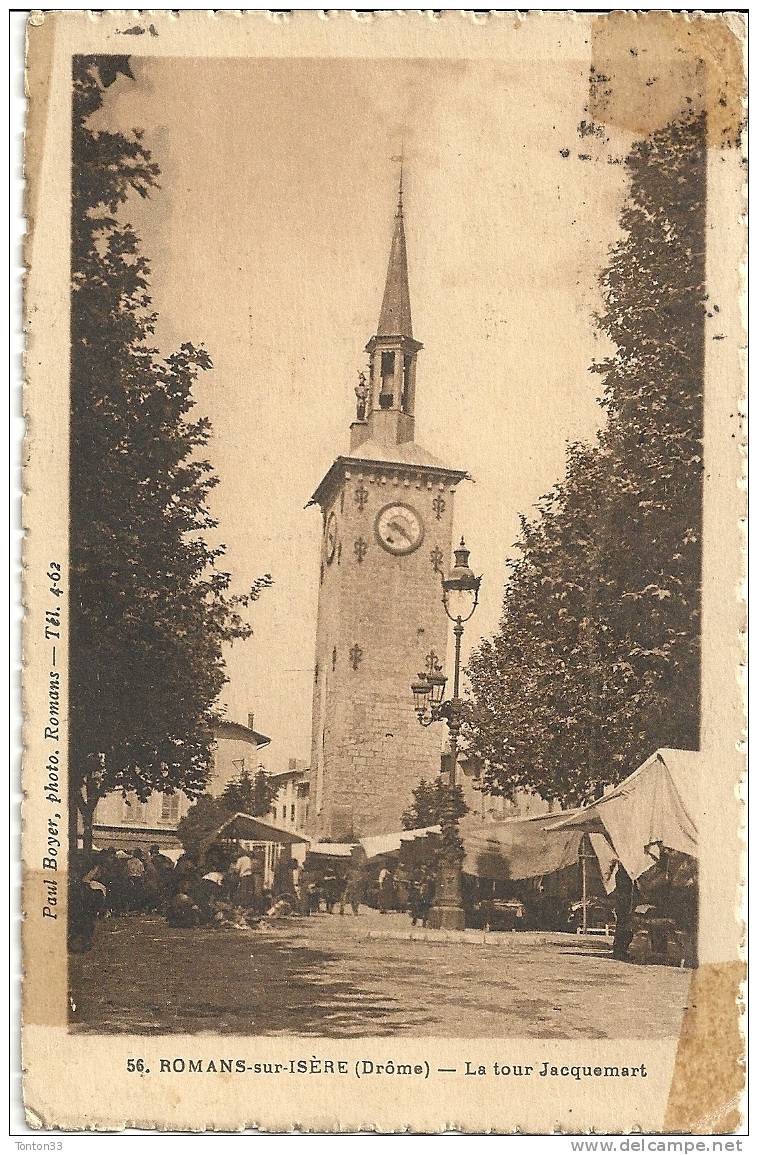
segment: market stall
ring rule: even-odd
[[[551,824],[549,832],[551,837],[587,833],[607,863],[614,859],[620,862],[632,880],[636,880],[658,861],[661,846],[693,857],[698,858],[698,825],[701,804],[700,791],[701,756],[698,752],[674,749],[659,749],[630,776],[591,805],[560,817]]]
[[[239,812],[231,817],[201,843],[201,856],[205,857],[209,847],[214,843],[224,842],[235,843],[246,850],[263,855],[263,884],[267,889],[271,887],[279,860],[285,847],[292,849],[307,846],[309,841],[306,835],[296,830],[280,828],[259,818]]]

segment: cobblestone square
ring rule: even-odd
[[[662,966],[641,966],[614,961],[605,941],[527,932],[482,936],[481,932],[466,932],[465,941],[415,938],[407,916],[392,913],[384,918],[363,906],[358,917],[321,914],[248,930],[228,928],[170,929],[157,914],[108,920],[99,925],[91,953],[71,958],[72,1029],[81,1032],[177,1033],[234,1035],[296,1035],[336,1037],[409,1036],[584,1039],[677,1037],[689,993],[691,972]]]

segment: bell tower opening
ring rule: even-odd
[[[401,399],[401,407],[402,411],[410,416],[414,416],[415,400],[415,354],[408,353],[404,353],[403,358],[403,383]]]
[[[381,351],[381,380],[379,398],[379,408],[385,410],[393,408],[394,398],[395,376],[395,351]]]

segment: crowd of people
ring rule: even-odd
[[[263,858],[240,849],[212,847],[202,856],[184,852],[175,862],[155,844],[146,851],[136,848],[129,851],[112,847],[86,854],[80,851],[73,865],[71,890],[70,945],[73,950],[87,951],[90,947],[98,918],[120,918],[139,913],[154,912],[163,914],[170,926],[196,926],[236,916],[238,910],[259,918],[271,906],[272,894],[263,887]]]
[[[319,912],[359,915],[362,903],[376,906],[383,915],[392,910],[409,912],[412,925],[425,925],[434,897],[434,877],[429,866],[371,868],[364,862],[352,861],[346,864],[300,862],[281,856],[270,888],[265,886],[262,853],[229,843],[212,845],[202,856],[184,852],[175,863],[156,843],[148,849],[106,849],[77,854],[71,874],[69,934],[71,950],[82,952],[91,948],[98,918],[122,918],[149,911],[163,916],[171,927],[191,927],[219,923],[250,926],[264,917],[291,915],[310,916]]]
[[[408,912],[412,925],[425,924],[434,898],[434,878],[431,869],[425,865],[410,869],[399,864],[394,871],[389,864],[378,867],[362,866],[351,863],[345,870],[330,864],[322,868],[309,866],[307,858],[306,864],[299,872],[295,885],[296,892],[299,896],[302,913],[310,914],[320,910],[330,914],[337,910],[343,915],[350,906],[354,915],[359,915],[360,904],[368,904],[386,915],[390,911]]]
[[[91,948],[98,919],[121,918],[148,912],[164,917],[169,926],[179,928],[213,925],[254,926],[263,918],[295,915],[307,917],[320,913],[358,916],[367,904],[385,915],[391,911],[408,913],[412,925],[426,926],[435,895],[434,864],[385,860],[371,862],[355,854],[348,860],[308,854],[303,865],[283,852],[267,887],[262,849],[229,842],[212,844],[201,854],[184,853],[175,862],[156,845],[128,850],[110,847],[87,854],[78,851],[70,877],[69,941],[71,950],[84,953]],[[614,958],[639,962],[669,955],[692,966],[697,953],[697,866],[688,856],[661,849],[659,862],[634,883],[619,864],[615,891],[606,905],[615,909]],[[477,909],[484,906],[464,887],[473,926]],[[491,912],[486,923],[493,925]]]

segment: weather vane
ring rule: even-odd
[[[400,153],[392,156],[391,161],[399,163],[400,167],[399,181],[398,198],[398,213],[402,213],[403,205],[403,187],[404,165],[404,140],[401,140],[401,149]]]

